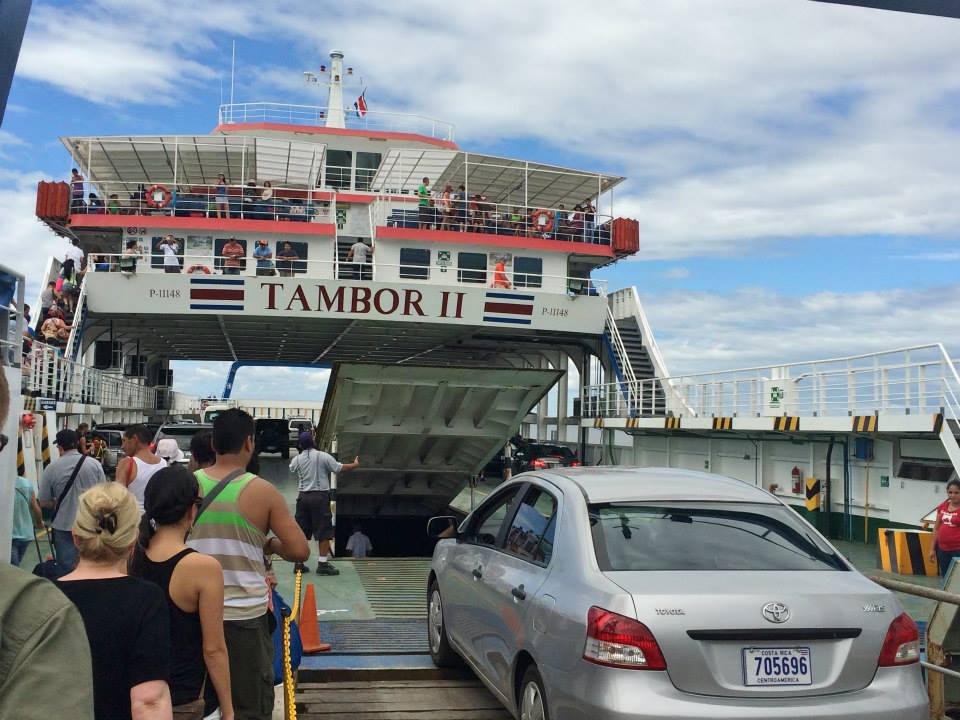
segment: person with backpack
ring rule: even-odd
[[[171,664],[170,688],[175,718],[186,720],[200,720],[203,716],[205,685],[212,684],[218,698],[221,720],[233,720],[229,664],[223,626],[224,600],[223,570],[217,560],[187,547],[183,540],[197,517],[200,500],[198,479],[182,465],[173,465],[159,470],[146,488],[138,545],[131,563],[130,574],[156,584],[164,591],[170,620]]]
[[[271,669],[273,664],[272,617],[268,608],[269,593],[264,556],[275,554],[290,562],[303,562],[309,558],[308,541],[292,516],[282,495],[270,482],[246,470],[255,448],[255,431],[253,418],[247,412],[234,408],[220,413],[213,422],[212,443],[216,456],[215,464],[195,472],[204,499],[186,545],[217,559],[225,570],[224,577],[224,633],[230,661],[231,691],[235,715],[246,720],[269,720],[272,714],[274,689]]]
[[[92,487],[107,480],[101,464],[93,458],[79,453],[79,437],[73,429],[63,429],[56,433],[55,444],[60,448],[60,457],[44,468],[39,486],[38,501],[41,507],[53,510],[50,523],[58,569],[62,573],[71,572],[76,565],[79,551],[73,541],[72,530],[76,518],[78,497]]]

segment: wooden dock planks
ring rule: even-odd
[[[300,684],[297,693],[298,716],[299,720],[331,720],[338,717],[347,720],[510,720],[511,715],[477,679],[438,680],[408,680],[354,681]]]

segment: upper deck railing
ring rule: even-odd
[[[373,207],[373,219],[376,226],[478,233],[512,237],[531,238],[604,245],[611,245],[611,216],[599,213],[567,208],[548,208],[505,203],[494,203],[478,198],[461,200],[430,197],[428,205],[411,206],[408,202],[402,206],[390,200],[378,200]]]
[[[667,409],[675,414],[699,417],[748,417],[790,415],[827,417],[848,415],[945,413],[947,419],[960,420],[960,374],[941,343],[873,353],[821,360],[643,380],[633,383],[621,382],[590,386],[584,389],[583,405],[586,416],[623,417],[652,414],[652,406],[645,403],[655,385],[672,386],[673,394],[682,398],[686,407],[670,407],[670,393]]]
[[[336,213],[334,196],[323,192],[320,200],[311,189],[266,186],[262,185],[225,185],[183,183],[153,184],[116,182],[87,183],[88,188],[96,188],[98,192],[75,193],[71,199],[70,214],[149,215],[164,215],[178,217],[196,217],[273,220],[332,223]]]
[[[324,106],[295,105],[291,104],[259,102],[255,103],[225,104],[219,107],[219,125],[245,123],[277,123],[308,126],[325,126],[328,109]],[[422,115],[382,111],[368,111],[362,118],[351,112],[344,113],[346,128],[385,132],[400,132],[420,135],[449,142],[454,142],[454,124]]]

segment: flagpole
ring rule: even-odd
[[[234,90],[235,68],[235,59],[236,41],[233,39],[232,44],[231,76],[230,89],[230,101],[231,107],[234,103]]]

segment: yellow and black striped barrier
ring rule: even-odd
[[[884,572],[911,575],[938,576],[938,569],[936,561],[930,559],[934,543],[934,534],[928,531],[916,530],[904,530],[888,528],[879,528],[878,533],[881,566]]]
[[[859,433],[873,433],[878,431],[878,419],[876,415],[868,415],[866,416],[860,415],[852,417],[852,431]]]
[[[631,417],[626,419],[626,429],[635,429],[639,428],[640,418],[636,417]]]
[[[799,416],[784,416],[774,417],[773,430],[777,432],[795,432],[800,430]]]
[[[19,477],[24,477],[26,473],[26,467],[23,443],[23,432],[22,428],[18,431],[17,442],[17,473]]]
[[[712,430],[733,430],[733,417],[714,417],[712,423]]]
[[[595,418],[594,419],[594,423],[593,427],[596,428],[603,428],[604,426],[604,418],[602,417],[597,417]]]
[[[49,442],[48,425],[45,412],[41,414],[42,427],[41,446],[41,455],[43,468],[46,468],[50,463],[50,453]]]
[[[821,483],[819,479],[814,477],[807,477],[805,483],[806,496],[805,505],[807,510],[812,512],[820,510],[820,501]]]
[[[665,417],[664,428],[668,430],[677,430],[681,429],[681,417]]]

